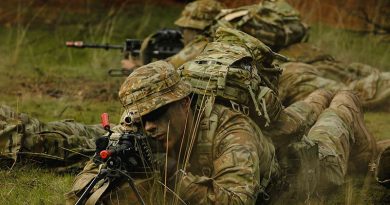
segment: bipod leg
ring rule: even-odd
[[[106,169],[101,169],[99,173],[90,183],[86,189],[78,200],[75,205],[82,205],[84,202],[86,198],[90,193],[90,192],[94,186],[95,186],[97,182],[104,178],[107,174],[108,173]]]
[[[128,176],[127,175],[127,180],[130,186],[135,193],[138,200],[142,205],[145,205],[145,203],[141,196],[139,191],[136,187],[132,178]]]

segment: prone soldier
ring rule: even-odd
[[[289,105],[305,98],[312,92],[318,89],[329,89],[333,91],[344,90],[352,90],[357,92],[362,101],[363,107],[372,109],[379,108],[386,108],[389,100],[390,94],[389,88],[390,78],[389,72],[382,72],[378,69],[371,66],[359,63],[347,63],[334,60],[335,58],[307,43],[301,42],[308,38],[308,34],[307,26],[302,24],[298,12],[285,1],[265,1],[258,4],[246,6],[234,9],[224,10],[220,4],[210,0],[198,0],[187,5],[184,9],[180,18],[175,22],[179,27],[189,29],[201,34],[191,42],[186,44],[182,51],[168,59],[176,68],[188,61],[193,59],[202,52],[208,42],[213,41],[215,31],[219,26],[226,27],[233,27],[248,33],[289,58],[289,62],[284,66],[285,62],[280,62],[284,71],[280,79],[281,83],[279,85],[280,97],[284,105]],[[277,22],[290,22],[286,25],[279,25],[274,28],[264,22],[272,21],[285,17],[289,20]],[[275,31],[282,31],[288,25],[291,32],[284,33]],[[213,14],[215,18],[212,20],[209,19]],[[199,24],[208,26],[200,27]],[[195,35],[188,35],[192,37]],[[289,41],[282,40],[289,39]]]
[[[139,179],[138,185],[140,190],[144,190],[142,197],[152,204],[161,203],[161,200],[178,200],[185,203],[208,204],[220,203],[243,204],[252,204],[270,196],[269,202],[277,202],[278,195],[271,189],[276,187],[278,177],[281,177],[279,163],[276,157],[275,148],[271,141],[272,136],[267,137],[263,135],[258,125],[242,113],[233,110],[220,104],[211,97],[197,94],[194,98],[190,95],[191,91],[190,85],[180,79],[173,66],[161,60],[141,67],[133,72],[126,80],[122,86],[119,93],[121,101],[127,110],[123,117],[123,121],[160,141],[166,150],[165,165],[162,171],[163,175],[157,178]],[[339,92],[331,99],[309,97],[307,103],[320,104],[326,108],[321,114],[307,133],[307,139],[316,142],[319,147],[319,183],[315,184],[315,190],[322,193],[342,184],[347,173],[348,163],[357,159],[358,164],[363,164],[363,170],[367,169],[361,159],[371,158],[375,148],[362,146],[358,146],[372,140],[363,123],[361,109],[358,98],[349,92]],[[106,190],[107,186],[103,185],[92,194],[93,198],[89,200],[107,203],[125,202],[131,200],[131,190],[123,186]],[[91,179],[91,173],[96,173],[97,166],[91,161],[83,172],[76,178],[73,189],[68,195],[69,201],[77,199],[85,187],[85,182]],[[163,191],[166,186],[173,192],[173,199],[157,198],[165,195],[157,192]],[[205,62],[204,66],[213,65]],[[220,58],[210,59],[216,61]]]

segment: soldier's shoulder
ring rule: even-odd
[[[196,37],[185,46],[185,48],[194,47],[204,46],[203,47],[208,43],[212,41],[212,39],[211,38],[204,35],[197,35]]]
[[[240,112],[236,111],[235,112],[232,108],[222,105],[218,104],[214,104],[213,110],[212,113],[213,113],[218,117],[219,125],[226,128],[232,126],[241,126],[241,128],[248,128],[252,130],[251,121],[251,119],[247,116]]]

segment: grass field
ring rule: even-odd
[[[107,76],[107,68],[120,68],[121,53],[117,51],[93,50],[77,50],[64,47],[67,40],[84,40],[89,42],[122,44],[126,38],[143,38],[153,31],[166,27],[173,27],[173,21],[180,14],[181,6],[172,6],[161,9],[157,6],[136,5],[138,6],[125,5],[105,8],[101,5],[91,5],[74,14],[68,7],[60,10],[46,6],[37,6],[30,10],[25,8],[26,4],[13,7],[18,18],[10,23],[0,24],[0,103],[4,103],[12,107],[19,112],[24,112],[45,122],[69,118],[88,124],[94,124],[99,123],[101,112],[108,112],[114,122],[120,117],[121,107],[117,98],[117,91],[124,78],[112,78]],[[64,204],[64,193],[70,189],[74,173],[62,174],[56,174],[44,169],[27,166],[17,166],[10,170],[0,170],[0,204]],[[375,66],[385,71],[390,71],[390,46],[388,42],[381,41],[381,37],[368,34],[354,33],[335,29],[322,25],[312,25],[310,42],[328,51],[339,59],[348,62],[357,61]],[[386,190],[370,181],[364,190],[359,188],[366,182],[361,179],[351,177],[339,196],[335,198],[332,204],[380,204],[390,203],[390,197]],[[377,139],[390,139],[390,117],[389,112],[379,111],[365,113],[366,122],[370,130]]]

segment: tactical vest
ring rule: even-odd
[[[193,92],[199,95],[215,96],[217,102],[224,104],[248,116],[261,118],[261,121],[265,123],[259,126],[268,126],[272,119],[277,117],[282,107],[280,103],[272,105],[276,107],[272,111],[271,117],[268,111],[266,99],[273,95],[277,99],[277,88],[276,84],[281,71],[278,66],[272,64],[273,59],[278,55],[272,52],[269,48],[256,39],[240,31],[222,27],[217,30],[215,37],[215,41],[208,44],[201,54],[191,61],[186,63],[178,69],[182,79],[188,82],[192,85]]]
[[[240,7],[239,8],[223,10],[216,18],[219,21],[218,24],[232,27],[245,32],[252,36],[257,38],[276,51],[287,46],[304,40],[307,34],[308,26],[302,23],[300,18],[300,14],[285,1],[277,0],[279,1],[263,1],[258,4]]]

